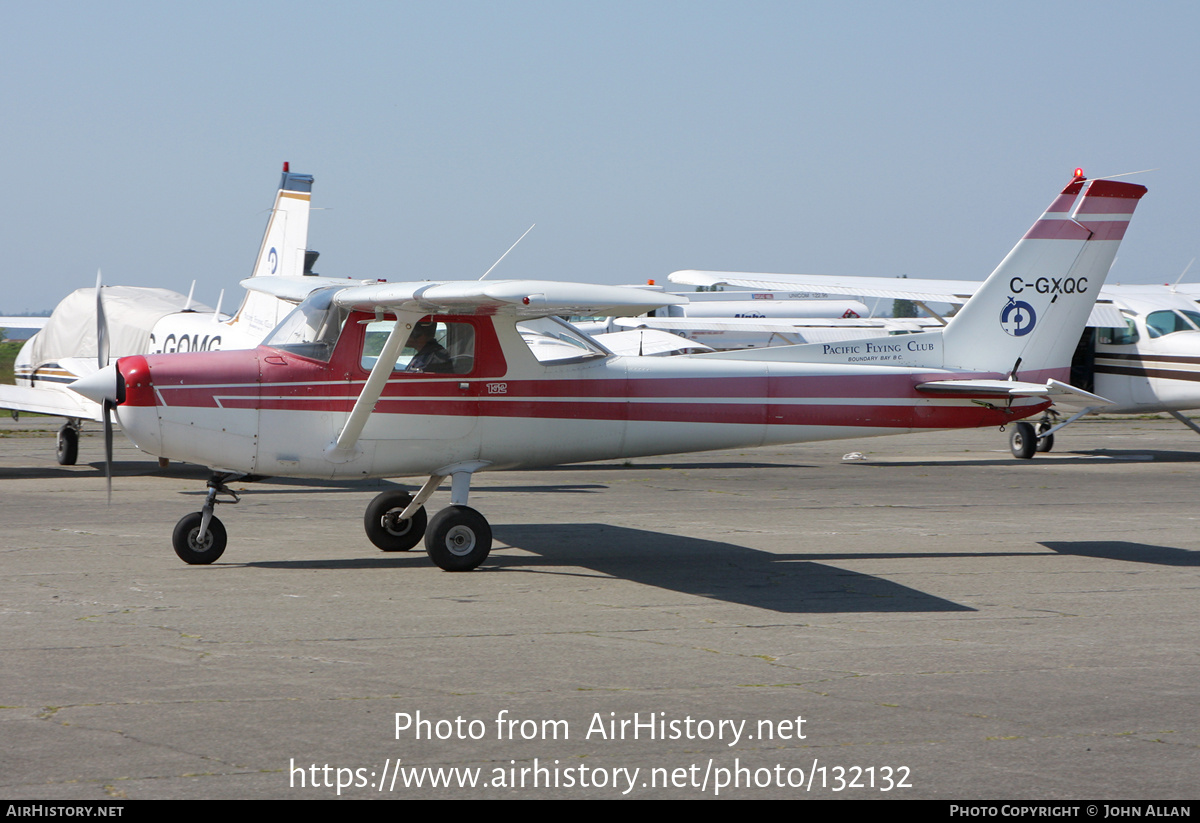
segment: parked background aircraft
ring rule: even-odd
[[[1072,409],[1068,415],[1051,408],[1038,423],[1016,422],[1010,433],[1010,449],[1015,457],[1027,459],[1053,448],[1055,433],[1087,413],[1128,414],[1167,413],[1199,434],[1200,427],[1182,412],[1200,408],[1200,309],[1195,301],[1200,289],[1195,283],[1174,286],[1105,284],[1072,361],[1071,383],[1104,399],[1093,403],[1082,397],[1060,398],[1055,403]],[[943,303],[962,304],[980,286],[978,282],[888,278],[689,271],[669,274],[671,282],[709,287],[726,286],[753,288],[825,289],[831,293]],[[1054,288],[1048,280],[1044,288]]]
[[[645,333],[651,330],[679,337],[708,349],[737,350],[806,343],[843,341],[871,335],[910,333],[945,324],[930,318],[909,318],[873,317],[865,304],[857,300],[836,299],[816,292],[759,291],[673,292],[676,296],[688,298],[683,306],[667,306],[642,316],[572,319],[573,325],[594,336],[634,332]],[[608,345],[608,336],[600,338]]]
[[[102,293],[108,339],[101,341],[97,333],[97,288],[78,289],[60,302],[49,318],[6,318],[8,326],[40,329],[21,349],[14,363],[16,385],[0,385],[0,408],[68,418],[57,437],[57,462],[71,466],[77,461],[78,437],[83,420],[102,421],[102,406],[66,388],[72,381],[95,372],[100,361],[132,354],[151,354],[255,347],[294,306],[260,292],[247,292],[238,311],[232,317],[220,314],[220,300],[216,309],[168,289],[104,285]],[[318,253],[307,251],[312,175],[291,173],[286,163],[251,277],[300,275],[309,273]]]
[[[371,502],[363,520],[369,539],[385,552],[412,549],[422,538],[433,561],[448,571],[478,567],[491,549],[491,528],[482,514],[466,505],[473,472],[626,457],[941,429],[997,425],[1039,413],[1059,393],[1082,394],[1064,382],[1077,341],[1144,187],[1124,182],[1072,180],[946,328],[918,335],[661,358],[616,356],[554,316],[583,314],[628,315],[663,305],[684,305],[683,298],[629,288],[536,281],[386,283],[315,290],[256,350],[125,357],[72,386],[93,400],[111,405],[127,435],[145,452],[212,467],[204,508],[179,520],[171,541],[178,556],[192,565],[211,563],[223,553],[228,537],[213,508],[232,480],[257,475],[321,478],[429,476],[417,494],[387,491]],[[445,479],[451,479],[451,504],[427,522],[424,505]],[[297,278],[252,278],[248,286],[280,296]],[[1052,290],[1022,287],[1045,279],[1057,284]],[[528,343],[539,335],[553,343],[545,348]]]

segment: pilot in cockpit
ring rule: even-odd
[[[432,322],[416,323],[405,346],[417,351],[406,368],[406,372],[453,373],[453,361],[448,352],[436,338],[436,324]]]

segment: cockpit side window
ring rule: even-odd
[[[1126,325],[1122,327],[1097,328],[1097,343],[1111,345],[1128,345],[1137,343],[1140,337],[1136,326],[1132,318],[1126,318]]]
[[[307,358],[328,362],[349,312],[332,304],[333,290],[324,290],[313,293],[284,319],[264,341],[264,345],[292,353]]]
[[[1195,330],[1183,316],[1171,310],[1161,310],[1150,313],[1146,319],[1147,330],[1150,337],[1155,338],[1180,331],[1191,331]]]
[[[475,369],[475,328],[469,323],[432,320],[426,317],[414,326],[399,355],[393,373],[407,373],[431,375],[468,375]],[[395,319],[369,322],[366,327],[360,364],[364,370],[372,370],[395,323]]]

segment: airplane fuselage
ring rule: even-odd
[[[1033,397],[1015,400],[1011,408],[918,392],[916,384],[944,378],[987,375],[914,367],[729,360],[702,356],[658,358],[599,354],[541,363],[510,319],[479,316],[451,318],[474,329],[475,353],[468,371],[461,374],[393,373],[350,458],[336,462],[311,447],[335,439],[371,371],[363,340],[371,315],[351,313],[328,362],[272,347],[189,356],[123,358],[120,363],[127,393],[117,412],[123,428],[140,448],[158,456],[252,474],[325,478],[407,476],[466,461],[480,461],[489,469],[545,466],[571,462],[1003,424],[1041,411],[1049,404]]]

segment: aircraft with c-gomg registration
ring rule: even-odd
[[[102,406],[68,389],[69,384],[107,364],[111,356],[254,348],[294,306],[263,293],[249,290],[233,317],[221,315],[219,299],[216,310],[176,292],[158,287],[101,286],[98,276],[96,288],[77,289],[58,304],[49,318],[5,318],[7,327],[40,329],[20,349],[14,362],[15,385],[0,385],[0,408],[67,418],[57,435],[57,461],[62,465],[76,464],[79,434],[84,420],[103,422]],[[307,250],[312,175],[292,173],[286,163],[251,277],[294,276],[309,273],[318,253]],[[97,333],[99,312],[105,315],[104,335]]]
[[[423,540],[432,562],[449,571],[473,570],[487,558],[493,538],[488,520],[467,503],[473,473],[608,459],[1002,424],[1040,413],[1060,394],[1095,397],[1066,383],[1073,351],[1144,187],[1076,176],[944,329],[914,335],[658,358],[616,356],[556,317],[560,315],[630,315],[686,299],[635,288],[523,280],[489,282],[307,283],[310,278],[253,278],[242,285],[303,302],[255,350],[126,357],[72,387],[112,409],[126,434],[143,452],[211,467],[205,505],[177,522],[172,541],[178,557],[191,564],[212,564],[226,549],[227,531],[213,512],[222,495],[238,499],[227,483],[263,476],[327,479],[426,476],[416,495],[398,489],[380,494],[368,505],[363,522],[370,541],[383,551],[406,551]],[[1073,285],[1050,292],[1014,293],[1011,284],[1045,277]],[[430,519],[424,505],[447,478],[451,481],[450,504]]]

